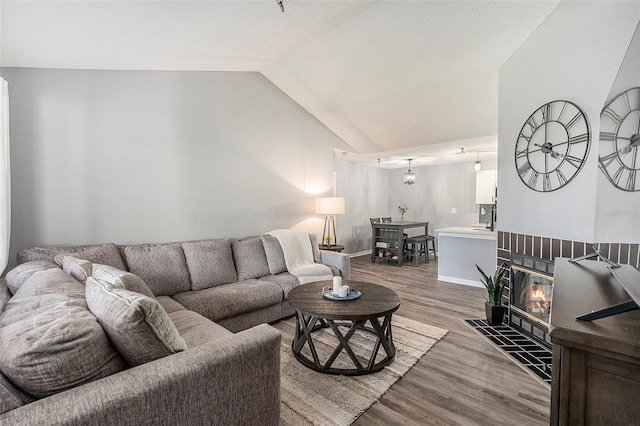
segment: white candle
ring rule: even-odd
[[[338,295],[341,297],[345,297],[348,296],[349,292],[349,286],[345,286],[347,285],[340,287]]]
[[[339,295],[339,291],[342,286],[342,278],[338,276],[334,277],[333,278],[333,294]]]

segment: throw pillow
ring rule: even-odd
[[[237,281],[237,275],[233,260],[231,245],[231,239],[221,239],[219,240],[211,240],[181,243],[183,248],[191,280],[191,290],[200,290]]]
[[[134,366],[146,363],[187,349],[186,344],[167,314],[157,301],[144,295],[121,288],[117,288],[105,282],[96,280],[90,276],[86,284],[86,297],[89,310],[95,315],[116,348],[130,366]]]
[[[54,263],[47,261],[40,260],[38,261],[29,261],[21,264],[12,269],[7,273],[5,278],[9,289],[13,296],[17,291],[34,273],[51,269],[59,269],[59,267]]]
[[[320,250],[318,244],[317,234],[313,233],[310,233],[309,235],[313,253],[314,261],[314,262],[319,264],[322,263]]]
[[[120,287],[152,298],[155,298],[154,294],[141,278],[129,272],[123,271],[108,265],[102,265],[97,263],[92,265],[92,271],[91,276],[98,281],[104,281],[116,287]]]
[[[60,269],[51,269],[33,274],[9,301],[0,319],[0,370],[14,385],[24,392],[37,398],[45,397],[124,370],[127,366],[112,345],[100,324],[87,308],[83,285]]]
[[[171,296],[179,292],[190,291],[191,287],[190,277],[183,249],[179,243],[171,243],[169,244],[147,244],[125,247],[125,255],[130,272],[140,277],[149,287],[155,296]]]
[[[232,244],[233,255],[239,280],[255,279],[270,274],[269,267],[261,237],[256,237],[251,239],[235,240]]]
[[[86,280],[91,274],[92,268],[92,264],[90,261],[66,255],[62,259],[62,266],[63,270],[83,284],[85,284]]]
[[[286,263],[282,246],[277,238],[269,234],[265,234],[261,236],[264,247],[265,254],[268,262],[269,270],[272,275],[276,275],[287,271]]]
[[[126,268],[116,244],[110,243],[97,247],[82,251],[70,253],[61,253],[55,256],[55,260],[58,265],[63,266],[63,260],[65,256],[72,256],[78,259],[88,260],[92,263],[98,263],[112,266],[122,270],[126,269]]]

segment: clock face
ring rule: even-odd
[[[599,158],[599,167],[614,186],[625,191],[640,191],[640,137],[640,87],[636,87],[619,94],[604,107],[601,114]]]
[[[535,191],[546,192],[557,190],[571,181],[583,167],[589,152],[590,142],[590,131],[588,122],[586,117],[579,107],[568,101],[558,100],[547,103],[534,112],[525,122],[518,136],[515,151],[515,163],[518,174],[524,184]]]

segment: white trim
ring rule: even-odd
[[[476,281],[465,279],[453,277],[438,275],[438,281],[442,281],[457,284],[465,285],[475,287],[484,288],[484,286],[480,281]]]
[[[369,255],[370,255],[372,251],[370,250],[365,250],[367,251],[363,251],[355,253],[349,253],[349,257],[351,258],[360,256],[368,254]]]

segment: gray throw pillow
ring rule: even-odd
[[[115,287],[108,283],[90,277],[86,284],[86,298],[89,309],[97,318],[112,342],[122,356],[130,366],[140,365],[187,349],[186,344],[167,314],[157,301],[149,297],[121,288]]]
[[[120,270],[109,265],[93,264],[91,276],[98,281],[104,281],[114,286],[126,289],[153,298],[155,298],[154,294],[141,278],[129,272]]]
[[[269,268],[270,273],[274,275],[285,272],[287,272],[287,267],[282,246],[277,238],[269,234],[265,234],[261,236]]]
[[[7,273],[5,278],[9,289],[12,295],[16,293],[23,283],[31,277],[34,273],[51,269],[59,269],[58,265],[52,262],[41,260],[36,261],[29,261],[21,264],[12,269]]]
[[[256,237],[251,239],[246,239],[233,241],[232,248],[234,260],[239,280],[243,280],[259,278],[270,274],[269,267],[261,237]]]
[[[62,260],[62,266],[63,270],[83,284],[85,284],[86,280],[91,274],[92,268],[92,264],[89,260],[79,259],[73,256],[65,255]]]
[[[314,233],[310,233],[309,235],[313,253],[314,261],[314,262],[319,264],[322,263],[320,249],[319,250],[317,235]]]
[[[200,290],[237,281],[237,274],[235,269],[231,247],[232,239],[221,239],[217,240],[212,240],[189,242],[181,243],[183,248],[191,280],[191,290]]]
[[[87,308],[83,285],[60,269],[51,269],[33,274],[9,301],[0,319],[0,370],[14,385],[24,392],[37,398],[45,397],[124,370],[127,366],[112,345],[100,324]]]

